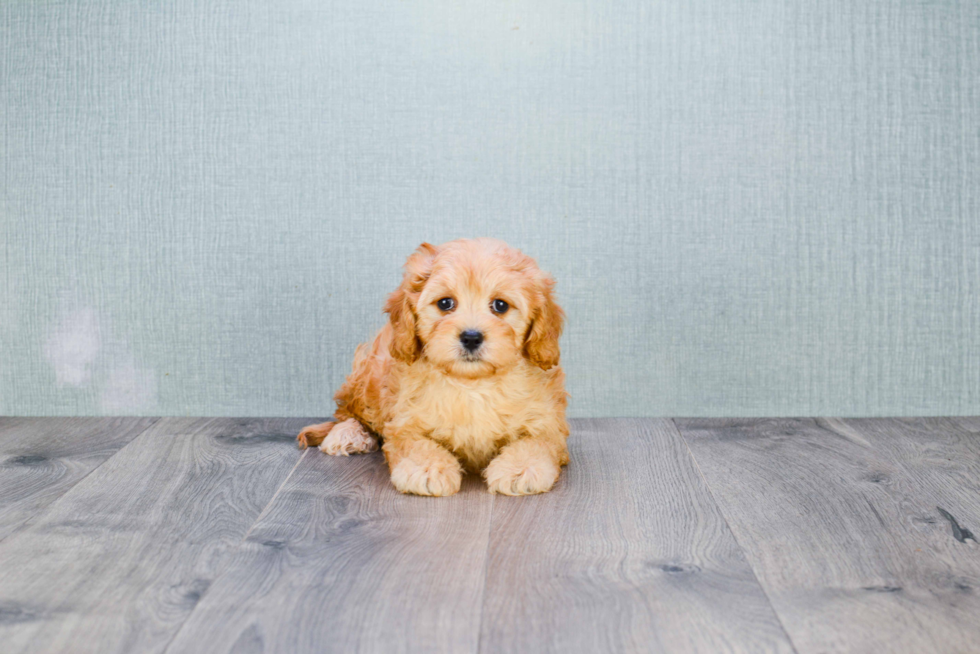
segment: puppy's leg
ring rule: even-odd
[[[496,458],[492,460],[483,473],[490,492],[508,495],[524,495],[548,492],[559,478],[561,466],[567,462],[567,453],[563,442],[537,437],[528,437],[514,441],[503,448]]]
[[[429,496],[445,496],[454,494],[460,490],[462,476],[462,469],[458,460],[445,448],[436,442],[424,437],[407,438],[396,436],[390,437],[386,436],[383,448],[389,466],[392,483],[400,492]]]
[[[336,424],[319,445],[319,449],[326,454],[337,456],[346,456],[353,454],[372,452],[378,449],[377,439],[357,420],[352,418]]]
[[[333,421],[329,421],[323,423],[311,425],[303,428],[297,438],[298,445],[299,449],[305,449],[308,447],[315,447],[321,444],[330,432],[338,423]]]

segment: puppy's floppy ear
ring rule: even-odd
[[[525,354],[530,361],[541,368],[547,370],[558,364],[560,357],[559,340],[563,327],[564,312],[554,300],[553,295],[554,280],[542,272],[538,282],[539,301],[526,337],[524,348]]]
[[[384,310],[389,316],[393,331],[393,338],[390,348],[391,355],[396,359],[409,363],[416,361],[420,355],[422,346],[417,336],[415,306],[420,291],[429,277],[435,256],[438,252],[437,248],[428,243],[424,243],[406,260],[404,276],[401,285],[388,297]]]
[[[390,346],[390,353],[393,358],[412,364],[419,357],[421,349],[416,333],[416,322],[414,312],[404,288],[400,287],[390,294],[383,310],[388,313],[393,330],[393,337]]]

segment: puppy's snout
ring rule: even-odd
[[[460,335],[460,340],[463,346],[470,352],[472,352],[479,348],[484,340],[484,335],[482,332],[475,330],[465,330]]]

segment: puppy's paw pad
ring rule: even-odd
[[[504,457],[498,457],[488,465],[484,473],[489,492],[515,496],[543,493],[551,490],[560,475],[560,468],[552,461],[543,458],[519,464],[515,464]]]
[[[394,467],[391,473],[391,481],[400,492],[426,496],[446,496],[454,494],[459,491],[461,485],[462,473],[459,463],[454,460],[450,462],[439,460],[420,462],[416,461],[411,458],[405,458]]]
[[[338,424],[333,428],[320,445],[319,449],[326,454],[334,456],[346,456],[353,454],[372,452],[378,450],[378,441],[356,419],[349,419]]]

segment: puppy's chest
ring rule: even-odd
[[[432,438],[459,452],[490,452],[496,446],[517,436],[520,430],[522,407],[521,396],[527,394],[507,383],[477,383],[470,385],[457,384],[449,382],[430,386],[418,406],[419,416],[426,425]]]

